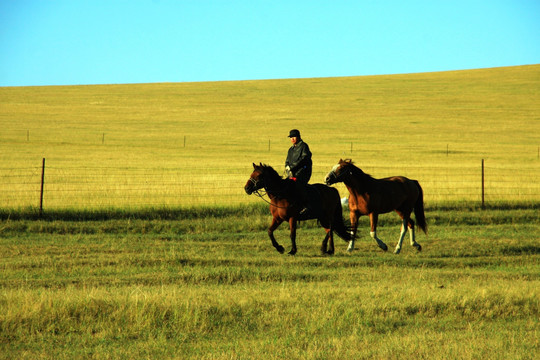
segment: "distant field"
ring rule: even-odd
[[[290,128],[299,128],[313,151],[314,171],[312,182],[320,182],[324,174],[341,158],[351,158],[362,168],[376,177],[400,174],[418,179],[424,187],[427,203],[455,201],[479,202],[481,197],[480,170],[481,158],[486,162],[486,200],[494,202],[540,202],[540,135],[540,65],[437,73],[337,78],[226,82],[85,86],[32,87],[0,87],[0,202],[5,209],[38,206],[42,158],[46,158],[46,179],[44,206],[49,209],[73,208],[78,209],[113,207],[167,207],[253,203],[261,200],[244,195],[242,188],[250,172],[252,162],[264,162],[281,171],[289,143],[287,135]]]

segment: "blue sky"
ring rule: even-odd
[[[364,0],[312,0],[306,1],[284,0],[104,0],[0,0],[0,86],[104,84],[166,82],[183,82],[347,76],[426,72],[532,64],[540,64],[540,0],[425,0]]]

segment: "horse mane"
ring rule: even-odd
[[[376,180],[374,177],[357,167],[351,159],[346,159],[344,160],[340,160],[340,165],[342,168],[345,167],[349,167],[350,171],[351,171],[352,175],[363,182],[367,180],[367,181]]]
[[[288,197],[294,196],[295,189],[293,180],[288,178],[284,179],[275,169],[268,165],[260,163],[260,164],[255,166],[264,174],[264,176],[272,181],[274,185],[277,185],[278,189],[274,189],[273,193],[279,198]]]
[[[282,179],[282,178],[275,169],[268,165],[261,163],[257,166],[260,167],[262,172],[266,175],[277,178]]]

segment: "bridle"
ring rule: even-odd
[[[264,178],[260,179],[255,179],[252,177],[250,177],[249,180],[253,185],[254,189],[252,193],[254,194],[270,205],[275,207],[278,208],[286,209],[294,205],[294,203],[290,204],[289,205],[288,207],[280,206],[277,205],[272,203],[263,197],[268,195],[268,190],[265,183],[264,182]],[[262,183],[262,185],[258,184]]]
[[[333,183],[341,182],[343,181],[343,177],[346,175],[347,171],[343,171],[343,169],[342,168],[339,174],[339,176],[336,171],[338,170],[339,166],[337,166],[329,172],[327,176],[328,177],[330,178],[331,177],[333,181]]]
[[[259,183],[264,182],[264,179],[255,179],[252,177],[250,177],[249,181],[253,184],[254,188],[253,194],[254,194],[257,196],[262,198],[263,196],[267,195],[267,191],[265,186],[264,183],[260,186],[259,187]]]

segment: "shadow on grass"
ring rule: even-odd
[[[56,209],[46,210],[41,215],[38,208],[0,209],[0,220],[32,220],[55,221],[97,221],[130,219],[151,220],[178,220],[193,219],[239,217],[266,215],[270,216],[268,204],[262,203],[243,206],[227,206],[176,208],[123,208],[83,209]],[[540,203],[532,202],[519,203],[515,202],[489,204],[482,208],[481,203],[454,202],[456,203],[444,203],[426,204],[425,212],[459,212],[466,213],[486,211],[509,210],[540,210]],[[348,210],[344,209],[344,216],[347,217]]]
[[[116,208],[96,209],[56,209],[44,211],[41,215],[38,208],[10,209],[0,209],[0,220],[31,220],[54,221],[96,221],[138,219],[139,220],[174,220],[208,218],[222,218],[234,216],[241,217],[252,215],[268,214],[268,205],[261,204],[247,206],[212,207],[174,208],[151,208],[129,209]]]

